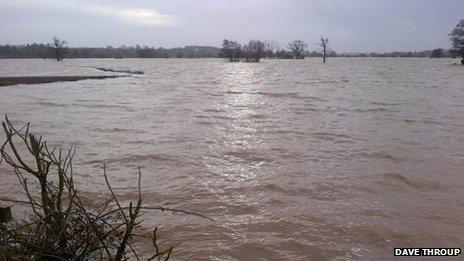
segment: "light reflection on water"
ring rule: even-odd
[[[463,244],[464,142],[464,105],[462,68],[449,59],[354,59],[331,59],[327,65],[321,65],[319,60],[289,61],[266,60],[258,64],[231,64],[215,59],[187,60],[91,59],[66,61],[62,63],[39,60],[0,60],[0,75],[102,74],[91,67],[108,67],[125,70],[143,70],[146,74],[125,78],[0,88],[0,111],[19,123],[32,122],[33,128],[54,144],[65,147],[76,144],[78,152],[76,160],[78,174],[101,182],[101,166],[105,162],[123,200],[133,198],[137,165],[143,167],[143,187],[147,203],[168,205],[205,213],[218,221],[214,223],[185,216],[147,213],[144,219],[154,225],[161,225],[161,238],[181,243],[176,252],[177,259],[193,258],[238,260],[261,259],[354,259],[391,258],[393,247],[435,246],[458,247]],[[14,192],[14,179],[0,166],[0,190]],[[92,182],[85,178],[79,180],[86,189],[93,190]]]

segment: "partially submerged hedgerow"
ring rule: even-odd
[[[2,124],[5,137],[5,141],[0,149],[1,154],[0,163],[4,162],[9,165],[17,176],[28,200],[23,201],[7,199],[1,199],[13,202],[27,204],[31,210],[31,215],[28,219],[0,224],[0,260],[86,260],[90,259],[119,260],[124,260],[130,257],[138,259],[140,254],[134,247],[135,228],[140,225],[140,211],[144,209],[188,213],[210,219],[203,215],[181,210],[161,207],[146,207],[142,205],[142,195],[140,183],[142,170],[138,169],[138,198],[136,202],[130,202],[128,206],[123,206],[117,198],[109,182],[105,167],[103,173],[109,193],[103,204],[95,207],[89,207],[83,201],[73,182],[73,158],[76,152],[72,149],[65,153],[61,150],[49,149],[45,141],[29,132],[29,124],[18,130],[13,125],[6,117]],[[158,246],[155,227],[152,235],[153,251],[145,260],[167,260],[171,256],[173,245],[163,249]],[[29,154],[27,160],[22,152]],[[38,187],[38,191],[33,191],[32,187]],[[21,151],[18,145],[23,146]]]

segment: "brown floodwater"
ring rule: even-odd
[[[137,165],[142,167],[145,204],[169,206],[202,213],[212,218],[215,222],[187,215],[148,212],[144,214],[145,225],[159,226],[161,240],[167,243],[182,243],[175,249],[174,260],[357,260],[392,259],[394,247],[464,247],[464,67],[452,65],[457,61],[451,59],[377,58],[336,58],[323,65],[319,59],[293,60],[266,60],[259,64],[227,63],[219,59],[75,59],[59,63],[47,60],[0,60],[0,76],[112,75],[117,73],[97,71],[96,67],[124,70],[142,70],[146,74],[112,79],[0,87],[0,114],[5,113],[19,125],[30,121],[34,130],[55,145],[65,148],[75,145],[77,150],[75,171],[83,190],[96,191],[94,183],[102,187],[102,164],[108,165],[110,178],[122,199],[136,198]],[[19,196],[12,172],[0,165],[0,187],[2,195]]]

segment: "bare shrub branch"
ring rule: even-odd
[[[34,135],[29,132],[29,123],[17,131],[7,116],[2,124],[6,139],[0,148],[0,164],[4,163],[13,169],[26,196],[27,200],[18,200],[6,198],[0,198],[0,200],[30,206],[32,211],[30,218],[0,225],[0,257],[7,259],[62,260],[100,259],[115,260],[125,260],[131,257],[139,260],[139,254],[134,247],[133,237],[137,236],[134,229],[140,225],[140,210],[155,210],[189,214],[212,220],[205,215],[183,210],[161,207],[143,206],[141,185],[142,171],[138,167],[138,197],[135,203],[131,201],[128,206],[123,206],[117,197],[110,183],[106,170],[106,166],[103,167],[103,174],[110,197],[97,207],[89,208],[83,202],[74,184],[73,175],[73,162],[75,151],[73,147],[65,153],[59,149],[49,149],[45,141],[40,137]],[[158,245],[155,228],[152,238],[154,253],[149,259],[168,260],[173,250],[173,246],[163,249]],[[38,191],[34,191],[29,187],[33,183],[38,185]],[[27,159],[21,152],[28,152]],[[32,183],[28,179],[32,176]],[[17,140],[21,146],[17,146]]]

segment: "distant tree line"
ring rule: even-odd
[[[300,59],[306,57],[324,57],[322,48],[319,50],[309,51],[303,41],[299,42],[297,40],[288,45],[286,49],[281,49],[277,43],[272,41],[261,42],[254,40],[252,45],[247,44],[243,46],[237,42],[228,40],[231,53],[225,53],[223,48],[204,46],[191,46],[172,48],[152,47],[135,45],[135,47],[128,46],[114,47],[110,46],[104,47],[76,47],[54,46],[54,42],[47,44],[7,45],[0,45],[0,58],[50,58],[54,59],[71,58],[225,58],[232,54],[235,61],[244,60],[252,61],[258,58],[281,59]],[[464,54],[463,48],[459,49],[459,41],[454,49],[447,50],[440,48],[429,50],[413,52],[386,52],[380,53],[376,52],[364,53],[341,53],[339,54],[332,50],[328,49],[326,53],[326,57],[418,57],[451,58],[460,56],[460,50]],[[63,44],[64,41],[59,41],[58,45]]]
[[[152,47],[144,46],[126,47],[128,46],[114,47],[110,46],[104,47],[98,47],[94,48],[90,47],[72,47],[62,48],[53,44],[56,42],[49,44],[40,44],[36,43],[24,45],[0,45],[0,58],[51,58],[55,59],[72,58],[218,58],[219,56],[220,49],[215,47],[201,46],[191,46],[172,48]],[[61,44],[61,42],[57,42],[57,44]]]
[[[376,52],[362,53],[343,53],[338,55],[338,57],[373,57],[398,58],[402,57],[409,58],[426,58],[430,57],[435,58],[453,58],[456,56],[449,50],[445,50],[441,48],[436,48],[438,49],[410,52],[412,51],[406,52],[402,52],[398,51],[392,52],[386,52],[380,53]]]

